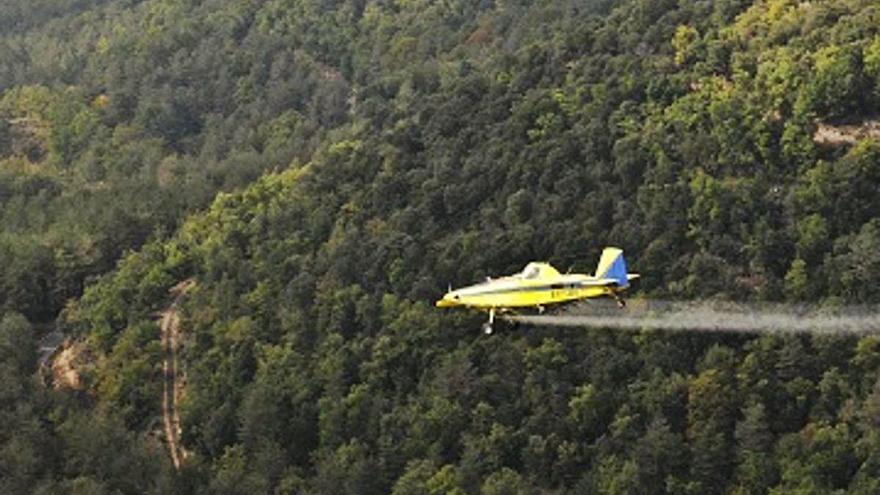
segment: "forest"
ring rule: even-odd
[[[674,333],[537,326],[481,335],[479,313],[438,310],[432,302],[447,289],[517,270],[534,259],[590,273],[603,246],[620,245],[640,279],[632,298],[795,303],[827,308],[880,303],[880,4],[867,0],[9,0],[0,9],[0,494],[397,494],[880,494],[880,340],[879,336]],[[180,302],[182,392],[179,407],[183,463],[175,468],[162,430],[163,348],[158,314],[173,303],[169,290],[185,280],[193,283]],[[52,327],[77,345],[76,386],[64,386],[38,369],[39,338]]]

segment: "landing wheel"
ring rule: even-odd
[[[486,335],[491,335],[493,332],[493,327],[495,316],[495,308],[489,308],[489,317],[487,322],[482,325],[482,332]]]
[[[617,299],[617,306],[622,309],[626,307],[626,301],[623,299]]]

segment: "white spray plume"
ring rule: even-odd
[[[539,326],[591,327],[623,329],[763,334],[800,334],[861,335],[880,334],[880,314],[874,306],[842,306],[830,308],[811,305],[753,303],[738,303],[711,301],[684,302],[666,301],[631,300],[626,308],[618,309],[601,302],[591,302],[570,307],[557,314],[531,315],[511,315],[506,317],[509,321]]]

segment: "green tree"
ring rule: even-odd
[[[768,425],[764,406],[759,402],[748,405],[743,411],[743,418],[737,423],[735,431],[737,462],[736,474],[737,486],[743,493],[764,493],[776,484],[778,477],[773,452],[774,439]]]
[[[674,61],[678,65],[684,65],[693,55],[695,42],[698,38],[699,34],[696,29],[691,26],[684,25],[680,25],[675,29],[675,34],[672,40],[672,44],[675,51]]]

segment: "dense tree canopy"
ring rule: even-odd
[[[880,13],[871,1],[691,0],[429,1],[229,0],[90,1],[0,6],[0,304],[9,313],[0,324],[5,423],[0,461],[5,493],[55,492],[304,493],[874,493],[879,489],[880,340],[873,337],[742,336],[535,328],[478,337],[476,315],[435,310],[430,303],[445,287],[515,270],[534,258],[589,272],[603,245],[621,245],[639,272],[644,297],[786,300],[830,305],[879,302],[880,142],[871,130],[880,104]],[[156,437],[163,364],[154,312],[170,303],[169,288],[189,277],[197,282],[182,304],[184,391],[181,407],[183,444],[190,454],[182,470],[173,472]],[[33,381],[34,324],[57,318],[62,329],[85,342],[95,358],[83,373],[86,392],[46,392]],[[828,128],[846,135],[828,140]]]

